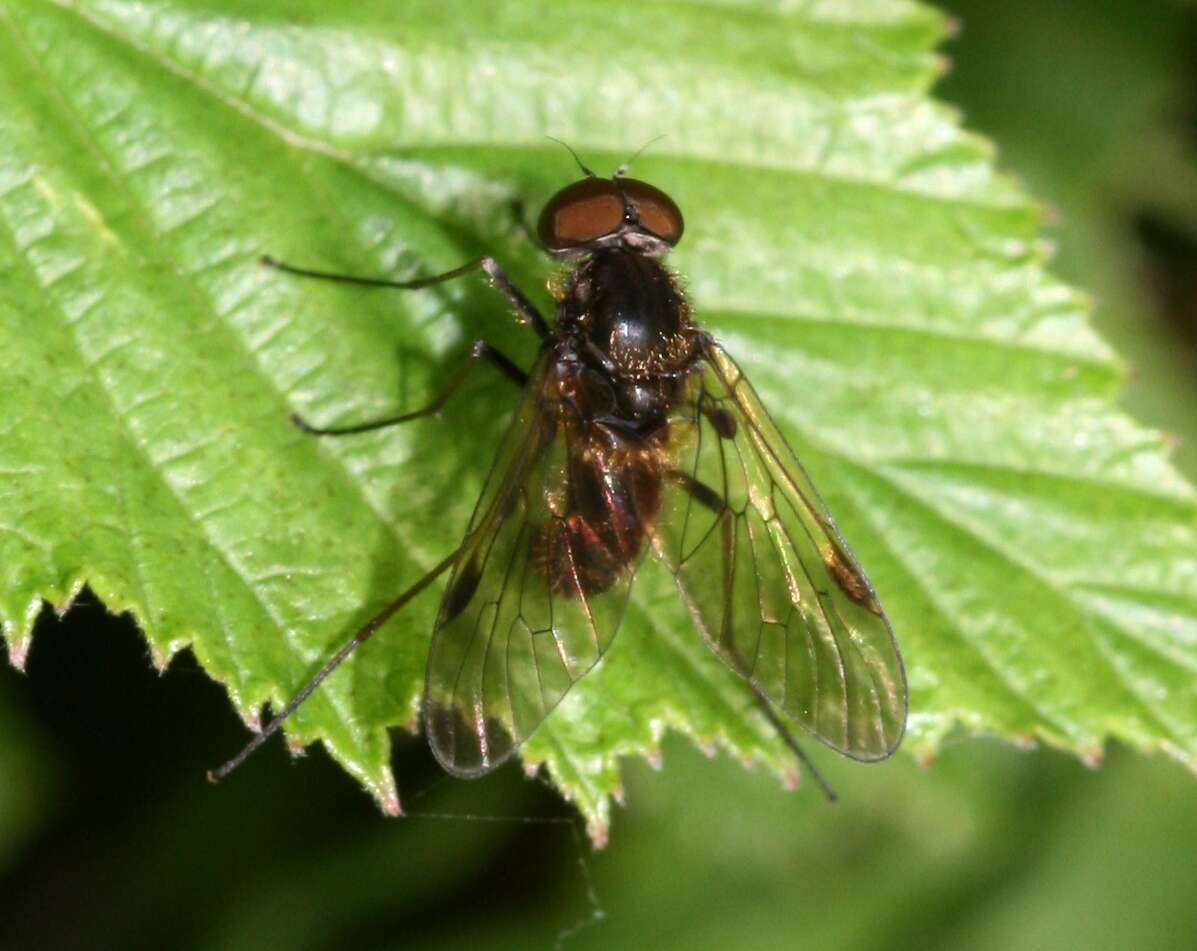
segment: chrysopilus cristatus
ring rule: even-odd
[[[240,754],[210,775],[220,780],[277,729],[334,668],[415,595],[449,572],[427,659],[423,720],[433,753],[448,773],[476,778],[507,760],[606,653],[618,631],[638,567],[650,550],[672,573],[697,630],[716,655],[747,682],[763,711],[797,755],[810,766],[785,726],[792,721],[833,749],[857,760],[880,760],[894,752],[905,730],[907,694],[902,660],[881,604],[809,479],[736,363],[696,322],[681,285],[661,261],[683,235],[683,214],[664,192],[619,170],[610,179],[598,178],[579,162],[584,177],[555,193],[540,215],[537,235],[546,252],[572,267],[554,286],[557,312],[551,326],[490,256],[421,280],[395,281],[313,271],[264,258],[264,263],[296,275],[413,291],[480,271],[541,340],[538,358],[527,373],[482,339],[443,393],[423,410],[338,428],[318,428],[292,416],[299,428],[316,436],[343,436],[410,422],[438,410],[477,360],[491,364],[523,394],[460,546],[358,632]]]

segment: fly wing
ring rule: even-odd
[[[470,778],[489,772],[513,754],[581,677],[595,666],[613,640],[623,614],[637,561],[631,561],[600,585],[593,580],[597,554],[584,526],[575,519],[571,464],[579,459],[578,430],[560,402],[546,397],[547,359],[542,358],[532,375],[471,520],[439,612],[426,668],[424,718],[433,754],[449,773]]]
[[[678,463],[653,538],[658,554],[673,570],[683,595],[709,646],[762,694],[822,742],[857,760],[883,759],[897,748],[906,726],[907,692],[903,666],[891,629],[871,587],[809,479],[738,367],[716,343],[706,340],[702,368],[690,378],[683,406],[672,423]]]

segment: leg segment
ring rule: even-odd
[[[440,410],[461,384],[479,359],[485,360],[505,375],[512,383],[521,388],[527,383],[527,375],[508,358],[485,341],[479,340],[472,345],[469,359],[460,366],[446,387],[427,405],[419,410],[345,427],[320,428],[313,426],[294,413],[289,416],[290,421],[298,428],[309,435],[334,436],[357,434],[376,430],[410,421],[433,414]]]
[[[292,700],[286,704],[272,720],[263,727],[237,755],[219,767],[208,772],[209,781],[218,782],[224,779],[258,748],[277,732],[289,717],[303,704],[328,676],[358,648],[369,640],[387,620],[452,566],[460,553],[457,549],[402,593],[358,630],[314,675]]]
[[[515,310],[521,324],[530,325],[541,338],[548,337],[549,331],[547,323],[528,299],[513,283],[494,259],[488,256],[476,259],[452,270],[425,278],[405,281],[355,276],[298,267],[277,260],[269,256],[263,256],[260,260],[263,265],[294,275],[368,287],[416,290],[436,285],[481,270],[487,275],[490,284],[503,294]]]

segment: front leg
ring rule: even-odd
[[[479,270],[485,273],[491,286],[504,295],[515,310],[521,324],[529,325],[543,339],[549,335],[549,328],[545,320],[530,301],[507,276],[495,259],[487,256],[476,259],[452,270],[428,277],[405,281],[350,275],[300,267],[285,263],[269,256],[263,256],[260,260],[263,265],[292,275],[366,287],[406,290],[418,290],[458,278]]]

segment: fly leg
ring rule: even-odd
[[[527,382],[528,376],[506,356],[485,341],[479,340],[472,345],[469,357],[458,369],[443,390],[429,404],[418,410],[342,427],[321,428],[312,425],[293,413],[288,416],[293,425],[309,435],[326,436],[340,436],[368,432],[411,421],[438,412],[466,378],[478,360],[485,360],[497,369],[516,386],[522,389]]]
[[[280,729],[284,723],[344,661],[377,632],[385,622],[455,564],[460,552],[459,547],[403,592],[360,628],[311,678],[299,692],[279,712],[236,756],[207,774],[210,781],[219,783]],[[479,359],[486,359],[516,385],[522,388],[528,376],[505,356],[484,341],[477,341],[471,349],[470,359],[460,367],[445,389],[428,405],[417,411],[351,426],[325,429],[313,427],[292,413],[290,420],[304,432],[315,435],[344,435],[370,431],[412,420],[435,412],[447,401]]]
[[[549,327],[541,315],[530,301],[507,276],[497,262],[489,256],[480,257],[452,270],[428,277],[405,281],[349,275],[299,267],[282,262],[270,256],[263,256],[260,260],[263,265],[297,276],[367,287],[407,290],[416,290],[426,288],[464,276],[480,270],[485,273],[491,286],[504,295],[514,309],[521,324],[530,326],[543,339],[549,335]]]
[[[277,716],[264,726],[237,755],[219,767],[208,772],[208,780],[214,783],[221,781],[226,777],[278,731],[286,720],[303,704],[328,676],[358,648],[372,637],[388,619],[456,563],[460,548],[452,553],[408,588],[358,630],[312,677],[296,696],[281,709]]]
[[[671,470],[666,477],[688,493],[694,501],[711,511],[718,517],[721,532],[724,599],[725,610],[730,611],[733,558],[732,510],[727,506],[724,498],[712,487],[679,470]],[[755,683],[743,673],[749,669],[731,641],[721,638],[720,648],[735,660],[734,668],[744,676],[758,707],[781,739],[811,776],[829,802],[836,802],[837,795],[800,746],[787,726],[776,713],[772,704]],[[725,615],[723,629],[730,630],[731,618]]]
[[[217,782],[225,778],[280,729],[283,725],[337,668],[378,631],[386,621],[456,564],[460,551],[459,547],[409,587],[360,628],[310,679],[305,685],[253,739],[235,757],[207,774],[210,781]],[[365,286],[412,290],[430,286],[479,270],[485,271],[492,284],[508,298],[523,322],[531,325],[542,338],[548,335],[548,329],[542,317],[490,257],[481,258],[446,273],[408,282],[359,277],[295,267],[263,256],[262,264],[294,275]],[[420,410],[346,427],[320,428],[312,426],[292,413],[291,420],[300,429],[313,435],[344,435],[370,431],[416,419],[436,412],[453,394],[479,359],[485,360],[521,389],[527,383],[527,374],[499,351],[481,339],[471,348],[470,359],[461,366],[441,393]]]

